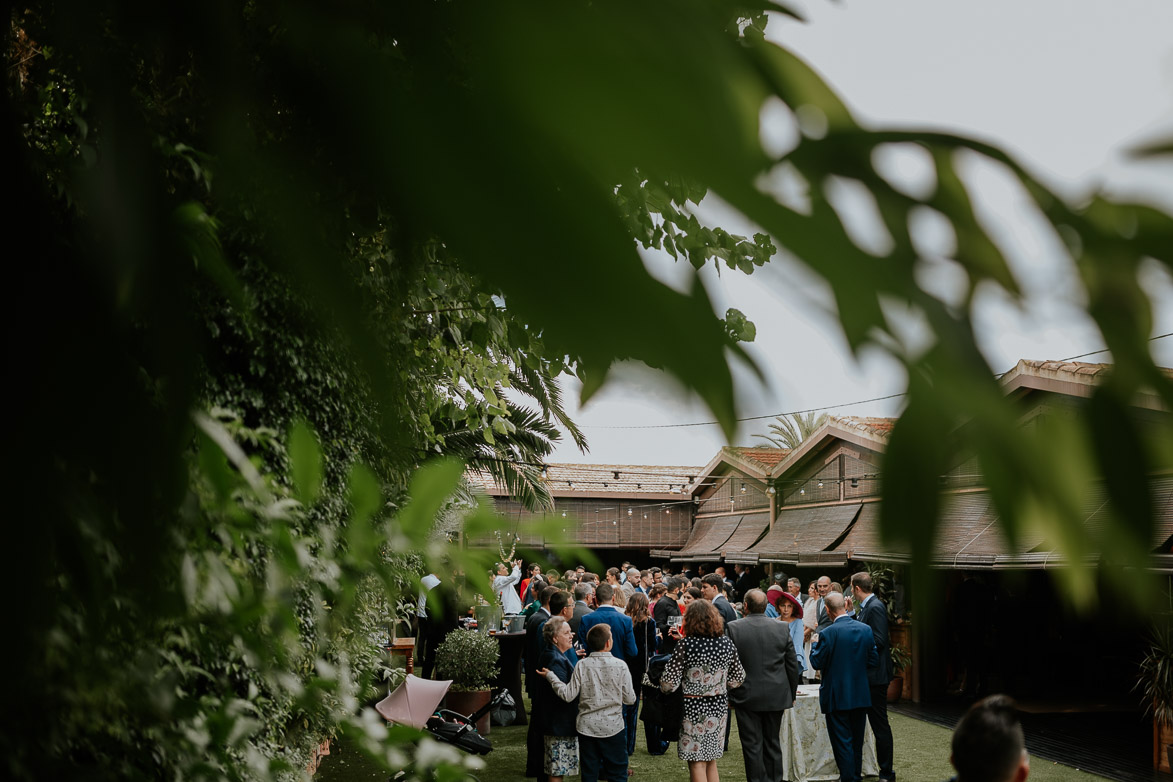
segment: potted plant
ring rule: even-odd
[[[439,679],[452,679],[452,686],[446,698],[447,708],[458,713],[468,715],[480,709],[489,702],[491,685],[500,673],[497,665],[500,653],[498,643],[495,638],[489,635],[461,629],[457,629],[450,632],[438,648],[436,655],[436,674]],[[487,713],[477,723],[477,729],[483,734],[489,734],[489,717]]]
[[[908,650],[902,646],[892,645],[888,648],[893,668],[893,680],[888,684],[887,699],[889,703],[897,702],[902,698],[904,682],[903,672],[910,666],[912,659]]]
[[[1140,664],[1136,688],[1141,692],[1146,710],[1152,713],[1154,722],[1154,769],[1169,773],[1173,767],[1173,627],[1167,625],[1163,628],[1155,628],[1151,635],[1151,642]]]

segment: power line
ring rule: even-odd
[[[735,419],[738,423],[778,418],[789,416],[819,412],[903,397],[908,392],[901,392],[884,396],[832,405],[775,414],[762,415]],[[610,430],[636,430],[681,428],[720,425],[720,421],[706,421],[673,424],[612,426],[590,425],[580,425],[581,429]],[[1106,348],[1056,360],[1060,362],[1070,361],[1111,351]],[[1150,338],[1149,342],[1173,336],[1173,331]],[[994,375],[999,379],[1011,370]]]
[[[907,392],[902,392],[885,396],[833,405],[789,412],[748,417],[735,419],[738,422],[744,422],[770,419],[788,415],[804,414],[834,409],[872,402],[886,400],[905,396]],[[649,425],[615,426],[606,426],[584,425],[579,427],[586,429],[661,429],[716,425],[721,423],[717,421],[708,421],[673,424]]]

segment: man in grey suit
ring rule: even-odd
[[[729,623],[726,631],[736,647],[746,674],[744,686],[729,690],[729,701],[735,711],[742,743],[747,782],[778,782],[784,778],[784,773],[780,737],[780,727],[783,711],[793,706],[801,671],[787,625],[764,614],[768,603],[765,592],[755,588],[745,594],[746,617]]]
[[[588,583],[580,583],[574,586],[573,594],[575,600],[572,618],[568,621],[576,639],[579,640],[579,630],[582,618],[593,611],[589,605],[589,599],[594,590],[593,586]]]
[[[832,624],[833,619],[825,607],[825,598],[831,591],[831,579],[824,575],[819,578],[816,582],[816,588],[819,596],[815,607],[817,625],[814,632],[820,633]]]

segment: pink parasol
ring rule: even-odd
[[[452,683],[451,679],[438,681],[420,678],[409,674],[403,683],[378,703],[375,707],[379,714],[389,721],[423,730]]]

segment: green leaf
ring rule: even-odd
[[[458,460],[438,459],[426,464],[416,471],[409,488],[409,501],[396,517],[403,532],[414,545],[422,547],[434,526],[436,517],[444,503],[456,491],[464,472],[464,464]]]
[[[289,454],[291,462],[291,472],[294,484],[300,499],[306,505],[312,504],[320,495],[322,480],[322,456],[317,437],[305,421],[299,420],[292,425],[289,435]]]
[[[741,311],[731,308],[727,310],[725,318],[726,323],[726,327],[732,339],[743,342],[753,342],[756,336],[756,328],[755,324],[747,319]]]
[[[381,487],[375,474],[366,466],[359,462],[351,466],[348,476],[348,498],[353,512],[352,523],[361,523],[370,519],[382,506],[383,500]]]

